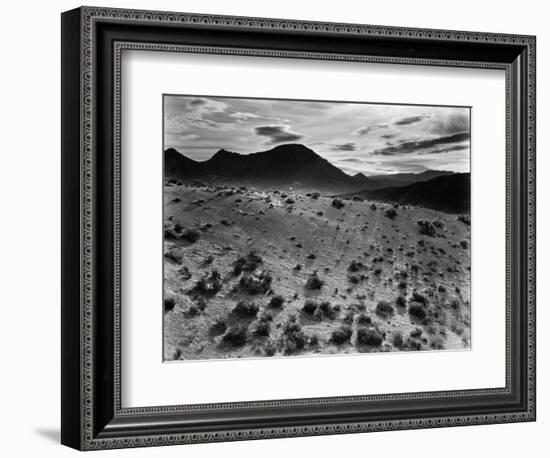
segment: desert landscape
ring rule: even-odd
[[[286,143],[261,152],[245,155],[221,149],[206,161],[193,160],[171,147],[164,151],[164,360],[169,361],[399,351],[454,350],[470,348],[470,174],[427,169],[423,172],[370,175],[345,173],[304,144]]]

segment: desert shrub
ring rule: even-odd
[[[438,288],[438,292],[443,293],[447,292],[446,291],[446,289],[443,285],[439,285]]]
[[[258,321],[254,329],[254,335],[261,337],[268,337],[270,333],[270,326],[269,322],[262,321]]]
[[[362,313],[358,315],[357,320],[357,324],[363,326],[367,326],[372,324],[372,318],[366,314],[364,313]]]
[[[364,268],[364,264],[363,263],[359,261],[353,260],[348,267],[348,271],[353,272],[357,272]]]
[[[262,264],[263,258],[252,249],[246,256],[242,256],[237,259],[233,264],[233,271],[234,275],[239,275],[243,272],[252,272]]]
[[[200,293],[206,295],[213,295],[217,293],[222,287],[221,276],[219,272],[214,268],[208,275],[205,275],[196,282],[194,289],[195,292]]]
[[[282,345],[286,354],[290,354],[296,350],[303,349],[306,343],[307,339],[306,335],[303,332],[300,325],[296,322],[296,318],[292,315],[285,324],[283,330],[281,337]]]
[[[355,274],[353,274],[348,276],[348,281],[353,284],[359,284],[362,279],[361,275]]]
[[[269,307],[274,308],[280,308],[283,306],[284,302],[284,298],[280,295],[276,295],[272,297],[269,303]]]
[[[396,210],[394,208],[390,208],[390,209],[385,210],[384,215],[385,216],[390,219],[392,219],[392,220],[396,218],[397,214]]]
[[[374,211],[375,209],[376,211],[377,207],[374,203],[370,205],[370,209]]]
[[[376,268],[373,273],[374,273],[375,276],[380,276],[382,272],[382,269],[380,268]]]
[[[264,355],[269,357],[274,356],[276,352],[276,348],[274,344],[270,342],[264,348]]]
[[[289,197],[285,200],[286,205],[287,204],[291,204],[290,205],[295,203],[295,200]]]
[[[396,299],[395,301],[397,306],[401,307],[405,307],[406,305],[406,299],[403,295],[399,295]]]
[[[181,233],[184,229],[185,228],[181,225],[182,224],[178,222],[174,225],[173,229],[177,234],[181,234]]]
[[[426,318],[426,309],[425,305],[419,302],[411,302],[409,305],[408,311],[410,315],[420,320],[422,320]]]
[[[423,331],[421,328],[417,327],[409,333],[412,338],[420,338],[423,332]]]
[[[229,226],[230,224],[230,222],[228,220],[224,219],[223,218],[220,222],[220,224],[224,225],[225,226]]]
[[[401,280],[398,284],[398,288],[401,289],[406,289],[407,287],[407,282],[405,280]]]
[[[210,326],[209,331],[211,335],[219,335],[224,333],[227,329],[227,325],[224,319],[223,318],[219,318]]]
[[[349,325],[351,325],[353,322],[355,314],[354,310],[348,310],[344,316],[342,320],[343,323]]]
[[[306,289],[310,290],[314,290],[321,289],[324,283],[322,279],[319,278],[316,272],[315,272],[309,276],[307,280],[305,285]]]
[[[353,196],[352,200],[354,201],[358,201],[360,202],[365,201],[363,200],[365,199],[360,196]]]
[[[467,225],[468,226],[470,226],[471,223],[470,216],[466,214],[462,214],[457,217],[457,220]]]
[[[336,318],[337,314],[337,313],[328,301],[322,301],[318,306],[316,311],[314,313],[315,317],[319,319],[327,318],[328,319],[332,320]]]
[[[407,347],[413,350],[420,351],[422,346],[420,341],[416,339],[414,339],[408,338],[406,343]]]
[[[293,269],[293,270],[300,271],[302,269],[302,265],[298,263],[298,264],[295,265]]]
[[[435,219],[437,220],[432,221],[433,226],[439,229],[442,229],[444,226],[444,222],[439,219]]]
[[[164,239],[167,240],[173,240],[178,238],[178,235],[174,232],[173,228],[165,228],[164,231]]]
[[[247,318],[254,317],[257,315],[259,308],[254,302],[243,301],[239,301],[233,309],[232,313],[242,318]]]
[[[316,192],[315,192],[311,194],[311,198],[314,199],[318,199],[320,197],[320,193]]]
[[[404,344],[404,340],[403,336],[401,332],[397,331],[392,336],[392,342],[395,347],[402,347]]]
[[[317,334],[312,334],[314,335],[309,336],[309,339],[308,344],[311,346],[315,347],[319,345],[319,338]]]
[[[194,304],[193,304],[189,306],[185,313],[186,316],[189,317],[194,317],[198,315],[199,315],[200,311],[198,307]]]
[[[316,259],[316,255],[312,253],[311,253],[307,255],[307,259],[311,259],[312,260]]]
[[[271,286],[272,278],[270,274],[264,271],[255,271],[257,272],[243,274],[239,282],[240,286],[249,294],[255,295],[256,294],[265,293],[269,291]]]
[[[179,264],[183,261],[183,253],[177,249],[173,248],[168,250],[167,250],[164,255],[165,258]]]
[[[343,208],[345,205],[345,204],[342,200],[338,198],[334,198],[331,204],[334,208],[339,209]]]
[[[164,299],[164,310],[167,311],[173,310],[176,304],[175,299],[172,297],[168,297]]]
[[[212,255],[208,255],[208,256],[204,258],[203,263],[204,267],[205,266],[212,264],[214,260],[214,256]]]
[[[467,249],[469,244],[467,240],[462,240],[460,241],[460,245],[463,249]]]
[[[383,300],[378,302],[375,311],[377,315],[383,318],[387,318],[393,315],[394,311],[394,310],[393,306],[387,301]]]
[[[192,275],[188,267],[186,266],[182,266],[178,271],[178,273],[183,280],[187,280],[191,278],[192,276]]]
[[[195,303],[198,308],[200,311],[204,311],[207,307],[207,303],[205,299],[202,297],[198,297],[195,299]]]
[[[383,336],[380,331],[374,328],[362,328],[357,331],[356,345],[380,346],[383,341]]]
[[[195,229],[186,229],[181,232],[180,237],[182,239],[190,243],[195,243],[200,237],[200,231],[199,231]]]
[[[339,328],[334,330],[331,335],[331,341],[336,344],[340,345],[350,340],[352,335],[352,328],[349,326],[344,325]]]
[[[312,315],[315,313],[319,304],[315,301],[311,299],[307,299],[301,309],[305,314]]]
[[[226,331],[222,338],[223,342],[232,346],[242,346],[246,343],[247,331],[247,326],[242,324],[238,324],[233,326],[226,330]]]
[[[419,220],[418,219],[417,224],[419,226],[419,230],[420,234],[430,236],[430,237],[434,237],[436,233],[436,229],[432,222],[425,220]]]
[[[412,301],[422,303],[420,304],[427,305],[428,303],[428,299],[427,297],[416,290],[412,292]]]

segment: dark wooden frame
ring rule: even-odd
[[[62,14],[62,443],[82,450],[202,442],[510,422],[535,420],[535,37],[524,36],[238,17],[216,16],[82,7]],[[442,392],[288,400],[269,400],[260,402],[124,409],[120,404],[120,330],[119,297],[120,259],[119,140],[120,53],[125,49],[141,49],[315,59],[327,59],[504,69],[506,74],[507,122],[507,257],[507,382],[505,388]]]

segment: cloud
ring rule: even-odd
[[[296,141],[302,139],[304,136],[300,134],[292,132],[288,130],[289,126],[274,125],[276,126],[258,126],[254,128],[256,135],[267,137],[269,138],[268,144],[273,144]]]
[[[463,110],[452,113],[447,116],[436,119],[433,120],[433,125],[431,129],[432,132],[441,135],[448,135],[468,131],[470,127],[470,123],[469,110],[463,109]]]
[[[464,150],[468,148],[468,144],[460,144],[431,150],[421,154],[436,154],[445,153]]]
[[[400,118],[394,121],[393,124],[396,125],[400,126],[414,124],[422,121],[425,119],[431,117],[428,115],[416,115],[418,116],[413,116]]]
[[[249,119],[257,118],[261,117],[256,114],[248,112],[233,112],[228,116],[235,119],[239,121],[245,121]]]
[[[350,142],[349,143],[339,144],[333,145],[332,148],[333,151],[355,151],[356,149],[356,143]]]
[[[339,159],[340,162],[347,162],[354,163],[358,163],[363,162],[360,159],[356,158],[345,158],[343,159]]]
[[[444,145],[462,142],[469,140],[470,136],[469,132],[462,132],[453,135],[421,140],[407,141],[375,150],[372,154],[379,155],[396,155],[414,153],[420,150],[428,150],[439,146]],[[432,151],[438,152],[436,148]],[[426,153],[431,153],[431,151],[426,151]]]
[[[371,125],[360,128],[355,131],[356,134],[361,135],[365,135],[377,130],[384,129],[388,127],[388,125],[386,124],[373,124],[375,125]]]
[[[190,107],[191,106],[198,106],[207,104],[207,100],[205,99],[195,99],[189,102]]]
[[[385,135],[381,135],[381,138],[388,140],[393,138],[397,135],[393,134],[383,134]]]

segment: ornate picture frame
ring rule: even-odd
[[[62,14],[62,444],[84,450],[408,429],[528,421],[535,421],[535,149],[536,145],[535,106],[535,37],[528,36],[255,18],[82,7]],[[121,404],[121,248],[121,164],[120,160],[121,92],[121,54],[125,49],[242,56],[285,57],[305,59],[499,69],[506,73],[506,387],[478,389],[273,400],[131,408]]]

